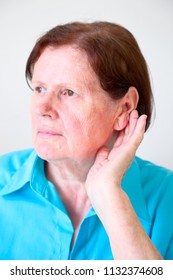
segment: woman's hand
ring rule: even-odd
[[[142,140],[144,136],[147,115],[138,116],[138,112],[135,110],[131,112],[131,113],[128,125],[126,127],[123,131],[120,131],[115,141],[113,148],[109,151],[107,147],[102,147],[97,153],[95,161],[88,174],[86,182],[86,187],[91,203],[95,204],[94,202],[97,197],[101,195],[107,196],[110,191],[110,197],[113,192],[114,194],[114,189],[121,186],[121,182],[124,175],[126,171],[130,165],[135,155],[136,151]]]

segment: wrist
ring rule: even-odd
[[[114,187],[114,191],[110,193],[109,193],[103,197],[104,201],[103,203],[102,201],[101,207],[97,207],[97,209],[93,206],[99,217],[102,222],[106,228],[107,231],[109,227],[111,229],[114,224],[114,228],[115,227],[119,225],[121,219],[126,219],[129,212],[129,209],[133,209],[129,199],[127,195],[124,191],[120,186],[115,187],[117,188]]]

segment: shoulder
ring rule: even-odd
[[[163,219],[171,219],[172,227],[172,231],[173,229],[173,171],[170,170],[161,166],[159,166],[151,162],[143,160],[139,158],[136,158],[136,162],[138,166],[140,173],[141,186],[143,194],[145,198],[146,203],[151,216],[155,217],[157,212],[158,213],[158,217],[166,217]]]
[[[2,186],[7,182],[9,178],[11,178],[16,172],[26,161],[34,151],[33,149],[25,149],[27,150],[23,150],[11,152],[0,156],[0,186]]]
[[[142,183],[143,187],[145,185],[152,185],[154,189],[154,186],[157,186],[157,188],[160,186],[172,185],[172,191],[173,189],[173,171],[161,166],[155,164],[149,161],[141,159],[142,158],[136,157],[135,159],[139,169]]]
[[[14,171],[19,168],[30,155],[33,151],[33,149],[28,149],[24,150],[14,151],[0,156],[0,170],[4,169],[9,168]]]

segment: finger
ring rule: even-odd
[[[135,130],[135,133],[144,133],[145,131],[146,125],[147,115],[141,115],[138,120]]]
[[[138,120],[139,117],[138,112],[137,110],[133,110],[130,115],[130,117],[128,126],[128,130],[127,132],[129,133],[126,133],[126,137],[127,135],[126,140],[128,140],[130,138],[134,131],[136,127]]]
[[[107,147],[103,147],[99,149],[96,155],[95,164],[99,164],[106,160],[107,160],[109,152],[109,149]]]
[[[113,148],[116,148],[120,146],[123,142],[124,137],[125,133],[123,129],[122,131],[119,131],[119,132],[114,143]]]
[[[131,137],[131,141],[138,147],[141,142],[143,139],[145,131],[146,123],[147,116],[145,115],[141,115],[137,121],[136,126],[134,128],[133,135]]]

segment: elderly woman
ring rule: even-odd
[[[135,156],[136,151],[143,138],[145,130],[149,127],[152,110],[152,94],[148,72],[145,60],[133,35],[126,29],[116,24],[105,22],[96,22],[92,23],[73,23],[57,26],[46,33],[37,41],[28,59],[26,67],[26,78],[33,90],[31,105],[32,127],[34,150],[28,150],[11,153],[0,157],[0,225],[0,255],[1,259],[86,259],[173,259],[173,173]]]

